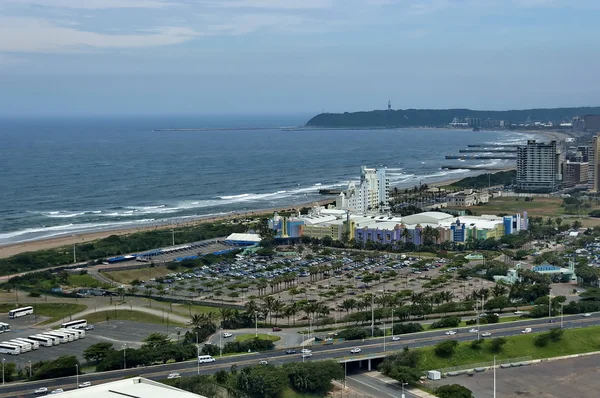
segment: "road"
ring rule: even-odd
[[[169,364],[99,373],[92,373],[79,376],[79,382],[89,381],[95,384],[137,375],[156,380],[165,379],[169,373],[177,372],[184,376],[190,376],[197,373],[204,374],[211,374],[221,369],[229,370],[232,365],[245,366],[257,364],[261,360],[266,360],[270,363],[278,365],[302,360],[299,354],[286,355],[284,351],[270,351],[264,352],[218,358],[215,363],[198,365],[195,361]],[[341,361],[352,358],[365,358],[384,355],[383,337],[361,341],[351,341],[327,345],[312,346],[313,356],[305,360],[313,360],[336,359]],[[17,395],[32,396],[33,390],[40,387],[72,389],[76,387],[76,376],[42,381],[9,384],[0,389],[0,397],[13,397]],[[442,330],[407,335],[403,335],[401,340],[393,342],[387,337],[385,343],[385,351],[395,351],[404,347],[415,348],[434,345],[449,338]],[[512,323],[485,325],[480,328],[481,331],[490,331],[493,337],[519,335],[525,327],[530,327],[535,332],[543,332],[560,325],[560,323],[549,323],[545,319],[520,322],[516,325]],[[578,315],[564,317],[564,328],[575,328],[596,325],[600,325],[600,312],[586,318]],[[470,333],[469,327],[457,329],[458,333],[450,338],[459,341],[469,341],[477,338],[475,333]],[[357,356],[352,356],[349,349],[359,346],[363,351]]]

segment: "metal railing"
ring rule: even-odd
[[[494,365],[494,361],[488,361],[488,362],[452,367],[444,368],[439,370],[442,374],[452,372],[459,372],[479,368],[488,368]],[[497,359],[495,363],[497,367],[498,366],[506,364],[512,364],[530,361],[532,360],[532,356],[523,356],[525,357],[520,357],[504,359]]]

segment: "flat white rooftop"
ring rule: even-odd
[[[146,398],[166,397],[173,398],[206,398],[206,397],[175,388],[164,384],[140,377],[132,378],[121,380],[68,391],[60,394],[61,397],[73,398],[77,397],[86,398],[121,398],[125,397]]]

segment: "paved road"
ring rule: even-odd
[[[383,398],[399,398],[402,393],[402,389],[400,383],[392,384],[387,384],[377,379],[364,374],[360,374],[356,375],[348,376],[346,382],[348,387],[372,397]],[[418,398],[418,396],[413,394],[407,389],[405,389],[405,398]]]
[[[87,381],[98,383],[139,375],[156,380],[164,379],[170,372],[177,372],[185,376],[197,374],[198,370],[198,364],[194,361],[170,364],[100,373],[93,373],[80,376],[78,382]],[[333,346],[312,346],[313,356],[305,360],[337,359],[342,361],[351,358],[350,349],[359,346],[363,351],[357,358],[365,358],[385,355],[383,351],[383,338],[338,343]],[[229,370],[231,365],[244,366],[257,364],[259,360],[265,360],[273,364],[279,364],[301,361],[300,354],[287,355],[282,351],[270,351],[239,356],[218,358],[215,363],[199,365],[199,373],[204,374],[211,374],[221,369]],[[42,387],[72,389],[76,386],[76,377],[71,377],[42,381],[11,384],[0,389],[0,397],[13,397],[17,395],[30,396],[35,388]],[[449,338],[443,331],[434,331],[402,336],[401,341],[393,342],[387,337],[386,342],[386,351],[393,351],[398,350],[406,346],[412,348],[434,345]],[[558,326],[556,323],[549,323],[545,320],[530,320],[525,322],[521,322],[517,325],[509,323],[482,326],[481,331],[490,331],[494,337],[517,335],[526,327],[532,328],[534,332],[542,332]],[[565,316],[564,328],[574,328],[595,325],[600,325],[600,312],[586,318],[579,316]],[[458,341],[468,341],[476,338],[476,333],[469,333],[469,328],[461,328],[456,335],[450,337]]]

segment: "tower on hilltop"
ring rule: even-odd
[[[391,100],[388,100],[388,111],[392,110],[391,109]]]

